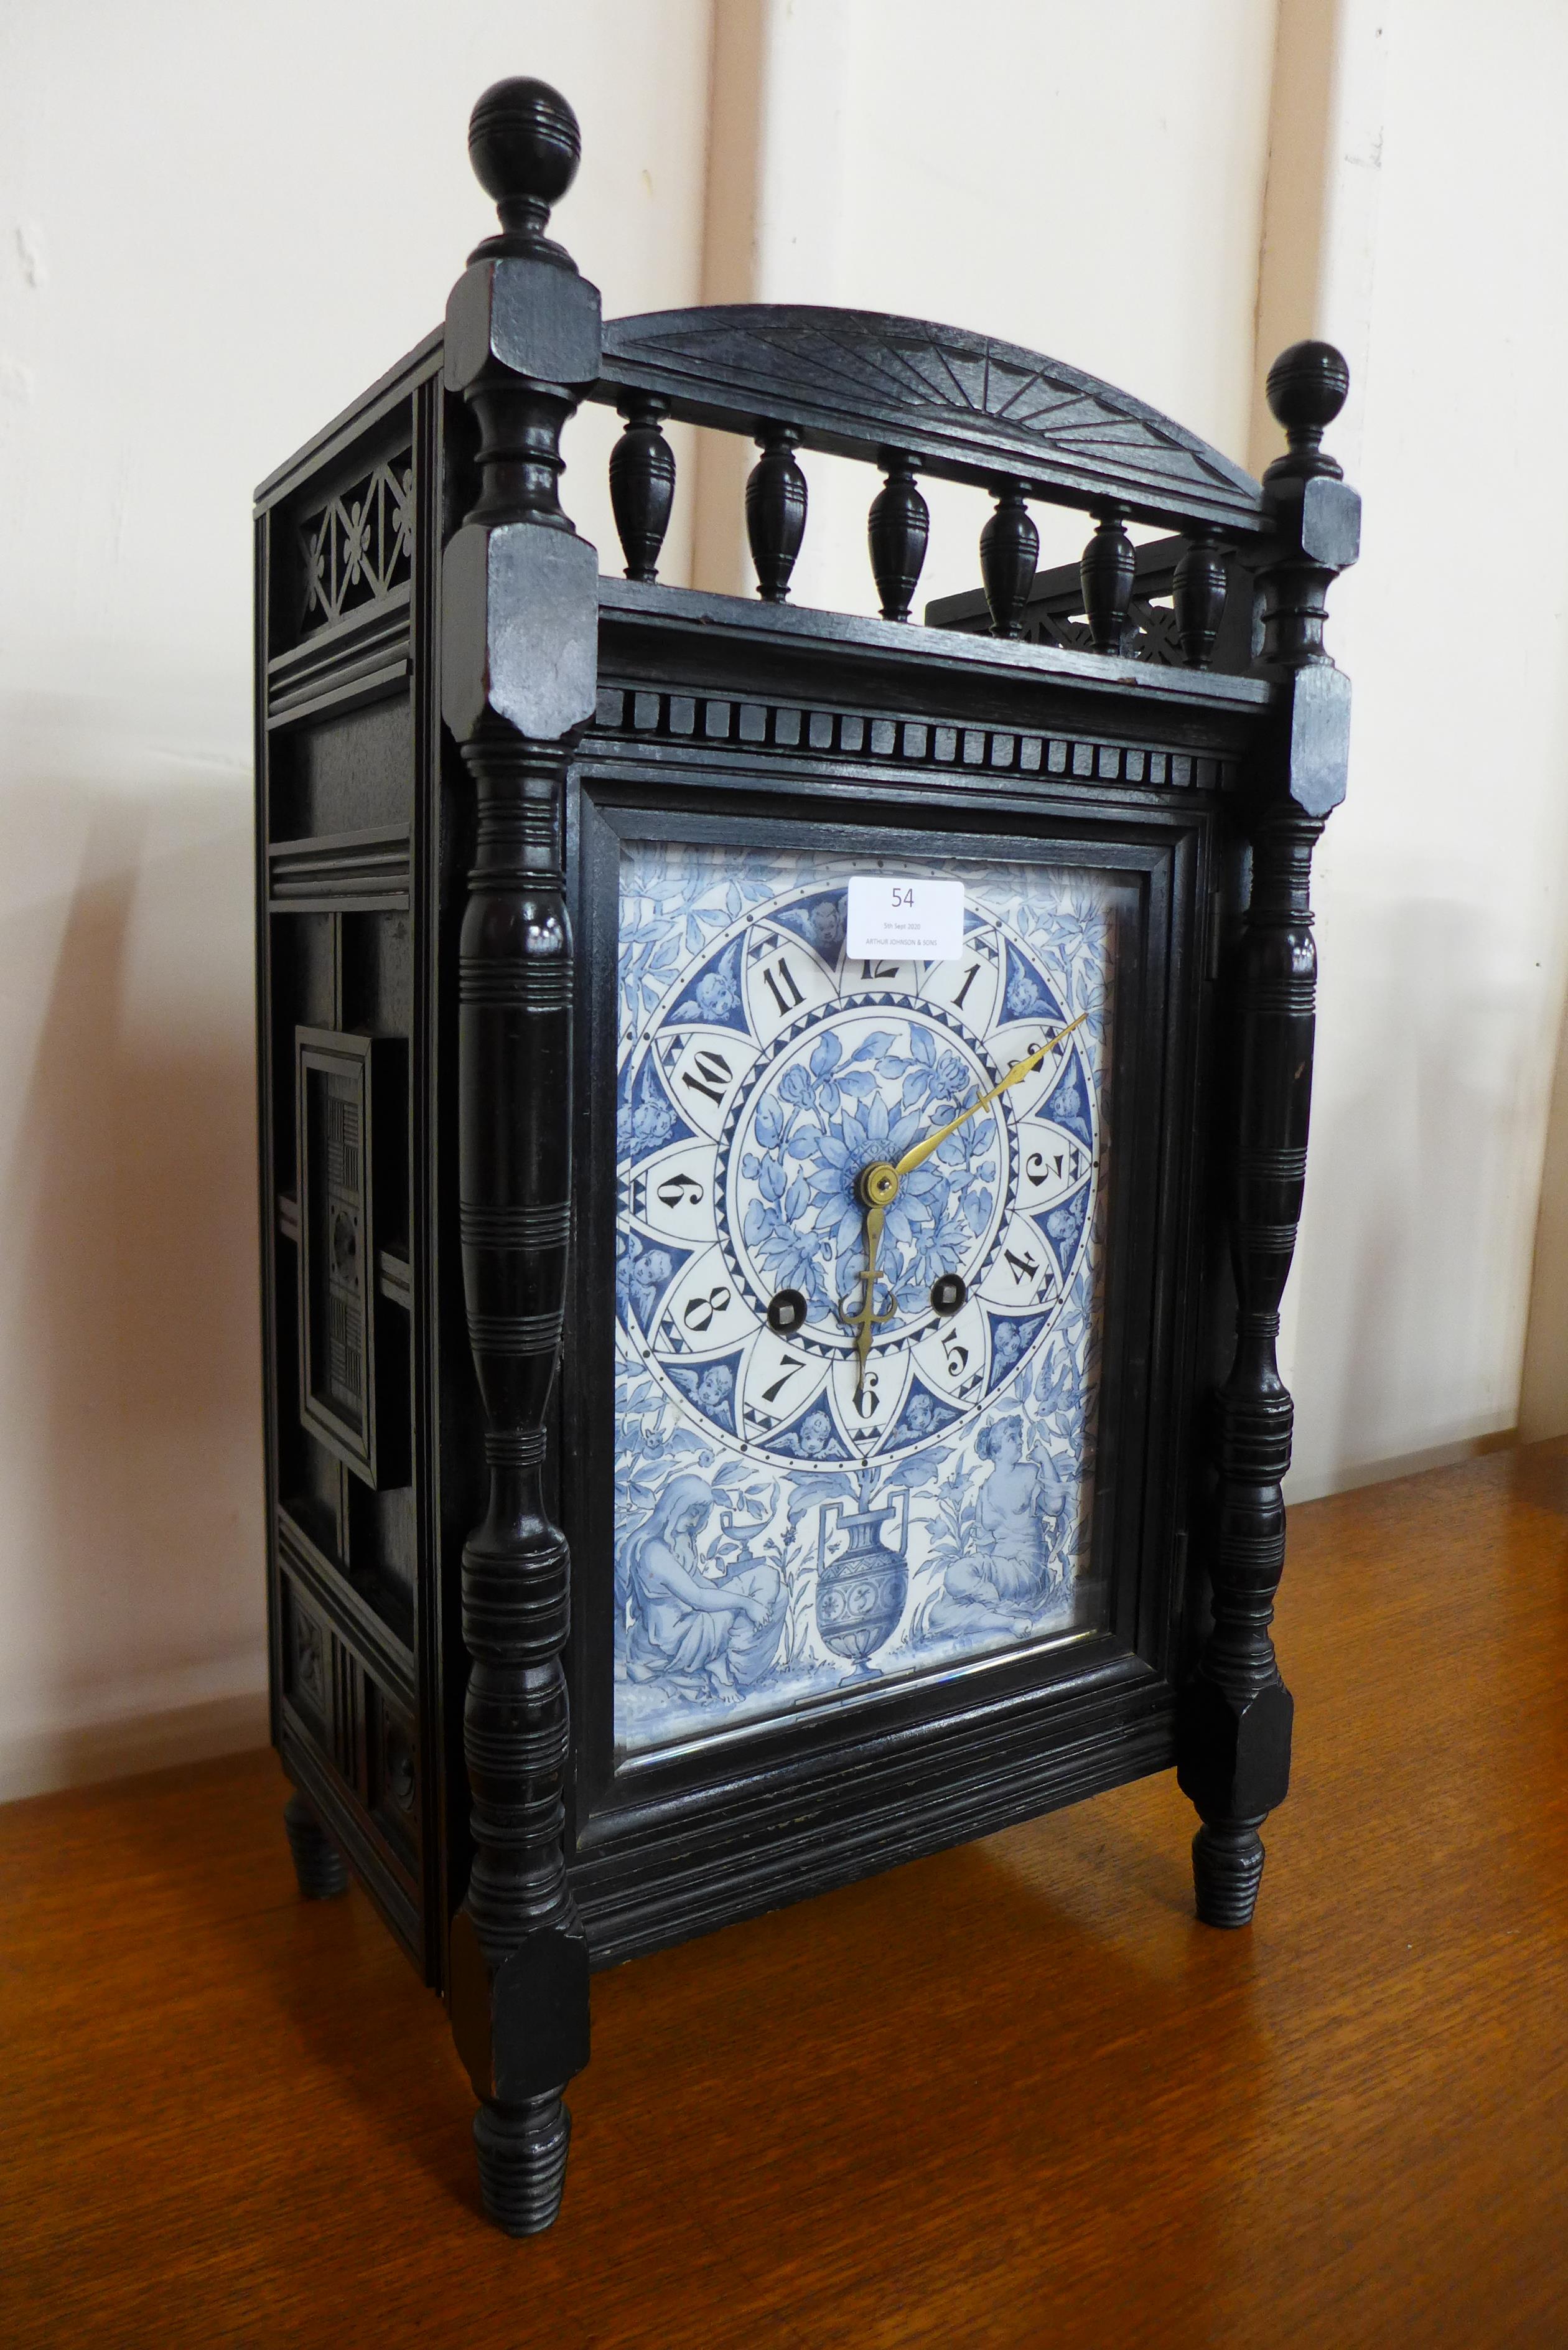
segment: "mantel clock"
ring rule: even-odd
[[[1304,1180],[1314,1003],[1309,858],[1344,784],[1348,690],[1322,644],[1325,589],[1357,550],[1358,503],[1320,442],[1347,383],[1329,346],[1297,345],[1269,376],[1288,446],[1262,482],[1115,387],[987,336],[870,312],[743,305],[601,322],[597,296],[546,228],[578,162],[576,121],[554,90],[520,79],[480,99],[469,146],[502,224],[473,253],[434,334],[258,493],[258,927],[273,1714],[302,1890],[339,1891],[351,1866],[449,2010],[474,2087],[484,2204],[514,2233],[547,2227],[563,2191],[569,2080],[587,2060],[590,1970],[1173,1764],[1195,1805],[1198,1915],[1219,1928],[1250,1920],[1263,1862],[1260,1826],[1286,1791],[1292,1711],[1270,1640],[1292,1417],[1273,1345]],[[755,602],[664,586],[657,565],[676,489],[670,417],[755,438],[745,515],[760,586]],[[792,606],[813,450],[868,462],[874,619]],[[620,411],[610,482],[626,577],[609,577],[560,506],[561,430],[584,400]],[[926,546],[925,474],[988,497],[978,589],[910,616]],[[1081,567],[1039,573],[1032,499],[1094,518]]]

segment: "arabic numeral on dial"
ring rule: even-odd
[[[946,1358],[948,1376],[957,1380],[966,1369],[970,1359],[970,1349],[961,1342],[949,1338],[946,1343]]]
[[[691,1298],[683,1310],[683,1320],[686,1326],[701,1334],[707,1331],[715,1320],[727,1311],[732,1302],[732,1293],[727,1286],[716,1286],[704,1296]]]
[[[771,1404],[775,1401],[786,1383],[799,1370],[805,1367],[804,1359],[786,1357],[783,1358],[783,1365],[778,1377],[763,1392],[762,1401]]]
[[[675,1209],[683,1205],[696,1206],[703,1199],[703,1187],[685,1172],[678,1172],[665,1179],[658,1187],[656,1196],[667,1208]]]
[[[764,969],[762,975],[780,1014],[786,1014],[802,1004],[805,1000],[786,959],[782,956],[772,966]]]
[[[692,1091],[702,1095],[722,1107],[724,1090],[732,1080],[733,1072],[723,1055],[709,1047],[694,1054],[692,1067],[682,1074],[681,1083]]]
[[[1054,1176],[1061,1180],[1065,1170],[1067,1189],[1075,1188],[1085,1171],[1086,1163],[1080,1147],[1074,1145],[1066,1151],[1059,1150],[1051,1155],[1037,1151],[1029,1155],[1025,1169],[1027,1180],[1037,1188]]]
[[[978,972],[980,966],[978,962],[971,965],[966,973],[961,986],[952,1002],[952,1009],[956,1011],[962,1009],[967,995]]]
[[[1037,1281],[1041,1271],[1039,1262],[1028,1254],[1020,1255],[1011,1249],[1003,1249],[1004,1261],[1012,1270],[1016,1286],[1023,1287]]]
[[[879,1409],[877,1372],[867,1368],[857,1392],[854,1405],[857,1414],[862,1419],[874,1418]]]
[[[862,982],[896,978],[898,968],[898,964],[882,962],[863,961],[861,968]]]

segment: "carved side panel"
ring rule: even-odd
[[[402,1484],[408,1475],[407,1378],[389,1383],[384,1397],[378,1382],[377,1248],[375,1161],[376,1072],[389,1086],[400,1057],[389,1041],[300,1026],[296,1032],[296,1128],[297,1159],[300,1409],[303,1426],[372,1486]]]
[[[283,1695],[325,1752],[331,1749],[331,1673],[328,1636],[320,1616],[301,1601],[293,1583],[286,1575],[284,1582]]]
[[[296,540],[300,583],[300,634],[331,624],[361,605],[384,598],[411,577],[414,533],[414,475],[411,449],[376,465],[296,525]]]
[[[428,1227],[410,1178],[415,1077],[424,1077],[413,981],[426,936],[417,803],[435,650],[424,605],[439,560],[438,359],[426,355],[384,383],[258,492],[257,868],[268,1501],[275,1740],[308,1813],[360,1880],[421,1970],[440,1977],[446,1915],[437,1889],[439,1785],[430,1701],[439,1671],[429,1527],[415,1479],[416,1369],[428,1338],[422,1303]]]
[[[420,1910],[421,1860],[421,1793],[411,1690],[396,1653],[372,1626],[352,1622],[353,1608],[334,1587],[331,1566],[286,1518],[280,1545],[282,1749],[290,1770],[317,1801],[326,1794],[335,1833],[408,1947],[418,1952],[423,1936]]]

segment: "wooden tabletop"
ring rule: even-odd
[[[1298,1705],[1294,1790],[1265,1834],[1270,1854],[1254,1929],[1226,1936],[1191,1918],[1188,1808],[1168,1775],[597,1979],[593,2063],[570,2093],[576,2126],[562,2220],[545,2239],[510,2243],[479,2218],[470,2132],[472,2100],[442,2016],[360,1896],[321,1906],[297,1900],[280,1823],[284,1783],[265,1753],[0,1810],[0,2343],[198,2345],[1565,2345],[1568,2314],[1568,1443],[1512,1451],[1295,1511],[1279,1638]]]

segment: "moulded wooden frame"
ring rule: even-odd
[[[564,1449],[562,1510],[575,1560],[577,1626],[570,1654],[575,1734],[570,1874],[598,1965],[1027,1815],[1172,1760],[1189,1495],[1170,1475],[1191,1410],[1192,1360],[1179,1339],[1195,1247],[1191,1213],[1203,1188],[1191,1055],[1212,852],[1213,811],[1198,804],[1133,814],[1109,798],[974,785],[935,805],[929,778],[895,769],[857,780],[676,743],[606,757],[591,737],[574,770],[568,835],[579,983],[576,1221],[580,1232],[608,1231],[615,1218],[615,1067],[597,1042],[615,1034],[618,860],[622,837],[653,837],[886,854],[890,836],[911,860],[987,858],[1107,870],[1137,879],[1140,910],[1135,937],[1119,937],[1103,1366],[1092,1556],[1110,1599],[1106,1630],[1077,1633],[691,1741],[679,1750],[615,1757],[607,1668],[613,1650],[612,1494],[581,1447]],[[605,1251],[578,1248],[564,1350],[563,1424],[581,1429],[608,1425],[613,1371],[613,1263]],[[1141,1465],[1130,1495],[1123,1462]]]

